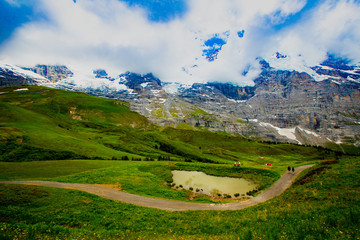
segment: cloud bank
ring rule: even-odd
[[[322,1],[310,9],[306,9],[307,0],[236,0],[187,0],[187,11],[180,17],[167,22],[150,22],[147,11],[139,6],[129,7],[126,3],[116,0],[79,0],[75,2],[71,0],[31,0],[26,2],[36,7],[38,12],[47,17],[26,24],[18,28],[10,38],[0,46],[0,60],[23,66],[32,66],[38,64],[61,64],[80,71],[89,72],[95,69],[104,68],[111,74],[119,74],[126,71],[141,73],[152,72],[164,82],[184,82],[188,83],[213,81],[232,82],[241,85],[253,85],[252,80],[260,73],[257,57],[270,58],[276,51],[289,56],[296,62],[311,66],[318,64],[325,59],[328,52],[348,58],[356,63],[360,62],[360,13],[360,3],[354,0]],[[215,36],[221,37],[226,42],[217,54],[215,61],[210,61],[204,56],[205,42]],[[21,5],[23,1],[7,0],[13,4]],[[291,16],[302,15],[294,21]],[[240,31],[244,36],[239,36]]]

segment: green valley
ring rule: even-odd
[[[257,190],[242,201],[265,191],[286,172],[288,166],[300,166],[314,164],[312,168],[305,170],[283,194],[264,203],[241,210],[227,211],[196,211],[174,212],[142,207],[106,199],[76,190],[0,183],[0,239],[359,239],[360,197],[359,193],[360,173],[360,157],[346,154],[333,145],[332,149],[291,144],[277,144],[250,139],[244,136],[235,136],[222,132],[217,133],[195,128],[191,130],[156,126],[140,115],[130,110],[129,103],[116,100],[96,97],[77,92],[70,92],[36,86],[29,86],[21,92],[15,87],[2,88],[0,96],[0,181],[31,180],[42,180],[69,183],[99,184],[137,195],[188,202],[219,204],[237,201],[233,197],[216,199],[201,195],[190,199],[192,191],[173,185],[171,170],[201,171],[209,175],[250,179],[258,184]],[[241,166],[234,166],[234,162],[241,162]]]
[[[181,161],[187,159],[191,161],[217,163],[230,163],[234,161],[248,161],[248,166],[261,166],[268,162],[276,162],[275,168],[283,167],[282,161],[286,160],[286,164],[299,164],[305,162],[334,157],[335,152],[326,149],[306,147],[290,144],[267,144],[251,140],[241,136],[236,137],[226,134],[159,127],[149,123],[145,117],[129,110],[128,103],[102,98],[94,97],[83,93],[58,90],[35,86],[29,86],[27,91],[14,91],[18,88],[3,88],[4,94],[0,95],[0,119],[1,161],[10,161],[52,160],[71,159],[120,159],[126,156],[130,159],[150,158],[157,159],[162,156],[169,157],[174,160]]]

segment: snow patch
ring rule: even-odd
[[[229,101],[237,103],[244,103],[248,101],[246,100],[241,100],[229,99],[228,97],[228,101]]]
[[[175,82],[173,83],[163,83],[163,89],[166,93],[173,94],[174,94],[180,91],[181,90],[185,90],[191,88],[192,85],[179,83]]]
[[[17,89],[13,91],[15,92],[24,91],[28,91],[30,89],[26,88],[20,88],[22,89]]]
[[[336,84],[340,85],[342,84],[334,80],[332,80],[330,81]]]
[[[133,89],[127,89],[128,93],[131,95],[137,95],[137,93],[135,93]]]
[[[360,70],[359,69],[356,69],[352,70],[341,70],[346,73],[351,74],[357,75],[356,71]]]
[[[347,78],[348,81],[357,82],[355,83],[360,83],[360,81],[349,76]]]
[[[330,70],[334,70],[334,68],[327,66],[323,65],[319,65],[321,66],[317,66],[320,67],[321,69]]]
[[[163,88],[165,91],[166,92],[170,94],[172,94],[177,93],[180,86],[180,84],[176,83],[170,83],[172,84],[167,84],[163,86]]]
[[[161,91],[162,90],[151,90],[152,93],[156,96],[158,96]]]
[[[140,84],[142,88],[146,88],[150,83],[151,82],[148,82]]]
[[[206,94],[202,94],[200,95],[206,98],[210,98],[208,99],[212,98],[208,95]]]
[[[110,80],[107,78],[97,78],[91,73],[89,73],[81,71],[75,71],[72,68],[73,76],[67,78],[57,82],[58,83],[46,83],[42,85],[54,87],[58,86],[67,85],[73,86],[76,89],[91,89],[108,90],[106,89],[113,91],[127,91],[131,94],[133,94],[131,89],[128,88],[123,82],[121,78],[118,78],[114,80]]]
[[[314,132],[300,128],[301,127],[298,127],[299,129],[309,135],[312,135],[316,137],[320,138],[320,136]]]
[[[296,128],[280,128],[273,125],[269,123],[265,123],[261,122],[260,125],[261,126],[266,127],[270,127],[274,129],[278,132],[279,135],[287,137],[288,139],[297,141],[300,145],[302,143],[298,141],[295,135]]]
[[[304,72],[308,74],[316,80],[314,81],[321,81],[325,80],[329,78],[329,76],[316,74],[316,72],[309,67],[305,65],[305,64],[301,58],[293,58],[290,56],[285,57],[287,58],[277,58],[275,54],[268,59],[265,60],[270,64],[270,66],[276,69],[293,71],[294,70],[300,72]]]
[[[159,101],[159,103],[165,103],[166,101],[166,99],[160,98]]]
[[[119,78],[119,82],[122,83],[128,82],[127,81],[126,77],[122,76]]]
[[[48,80],[44,77],[29,70],[25,70],[21,68],[14,65],[8,64],[0,61],[0,68],[4,69],[5,70],[14,72],[15,75],[20,76],[27,78],[32,78],[38,80],[46,81]]]

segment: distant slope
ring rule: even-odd
[[[101,137],[95,131],[104,130],[111,131],[111,126],[133,127],[144,128],[150,125],[146,118],[129,110],[127,104],[123,102],[94,97],[82,93],[61,91],[42,87],[30,86],[23,91],[16,91],[17,88],[2,88],[3,94],[0,95],[0,135],[2,142],[8,144],[23,145],[29,147],[41,148],[56,151],[69,151],[77,154],[83,157],[110,158],[114,156],[120,157],[126,153],[118,151],[106,147],[100,142]]]
[[[184,130],[158,127],[152,124],[144,117],[130,110],[128,103],[119,101],[91,96],[83,93],[51,89],[37,86],[29,86],[25,87],[8,87],[0,89],[0,161],[54,160],[84,158],[111,159],[141,159],[145,160],[166,159],[221,163],[246,160],[254,161],[254,165],[261,165],[269,161],[279,161],[283,159],[300,161],[314,160],[333,157],[335,153],[321,148],[313,148],[287,144],[267,144],[249,140],[243,137],[234,137],[228,134],[219,134],[203,131]],[[266,158],[259,158],[259,156],[269,156]]]
[[[69,66],[51,65],[38,65],[32,68],[22,68],[9,64],[0,62],[0,86],[6,86],[37,85],[60,89],[84,92],[92,95],[130,102],[132,110],[144,116],[153,124],[181,129],[208,130],[215,132],[225,132],[267,141],[319,146],[323,146],[353,154],[360,154],[360,104],[360,66],[351,66],[347,60],[331,56],[319,66],[310,67],[293,66],[291,60],[287,56],[280,53],[275,53],[269,62],[259,58],[259,63],[262,67],[262,72],[254,81],[254,86],[237,86],[232,83],[223,83],[220,78],[208,83],[195,83],[191,85],[180,83],[165,83],[151,73],[145,75],[128,72],[117,75],[109,75],[105,69],[96,69],[92,72],[85,73],[76,71]]]

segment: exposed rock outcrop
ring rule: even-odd
[[[240,87],[229,83],[209,83],[203,84],[197,83],[190,86],[179,86],[174,90],[169,91],[169,85],[163,83],[151,73],[144,75],[128,72],[112,78],[102,69],[95,70],[93,81],[100,79],[113,84],[105,86],[91,87],[78,86],[62,80],[74,74],[64,66],[49,66],[39,65],[31,70],[41,75],[53,82],[48,86],[69,90],[82,91],[93,95],[128,101],[131,105],[131,109],[145,116],[152,122],[159,125],[183,128],[204,128],[213,131],[222,131],[277,142],[289,142],[301,144],[323,145],[327,142],[346,143],[360,145],[360,80],[360,67],[348,66],[342,61],[325,62],[319,66],[312,68],[319,74],[323,75],[323,81],[316,81],[308,74],[303,72],[275,70],[266,61],[260,60],[263,71],[258,78],[254,80],[255,86]],[[11,84],[39,84],[34,80],[23,75],[17,75],[13,72],[0,68],[0,84],[7,86]]]
[[[33,68],[27,68],[25,69],[30,70],[42,76],[43,76],[49,80],[54,83],[60,81],[69,77],[73,76],[73,72],[70,71],[66,66],[62,66],[52,65],[53,66],[45,65],[37,65]]]

